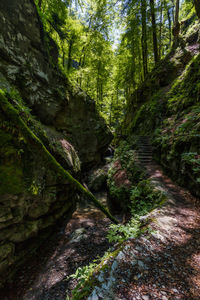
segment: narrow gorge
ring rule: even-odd
[[[200,87],[200,26],[198,1],[128,0],[122,1],[96,0],[1,0],[0,5],[0,300],[177,300],[199,300],[200,290]]]

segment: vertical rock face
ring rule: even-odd
[[[57,67],[58,50],[54,43],[44,31],[35,6],[33,0],[0,0],[0,89],[6,90],[10,95],[13,104],[20,103],[22,118],[24,113],[29,121],[28,125],[43,142],[48,149],[64,167],[77,177],[80,172],[80,156],[82,165],[87,166],[98,163],[104,150],[109,143],[112,137],[104,122],[97,113],[94,102],[81,91],[72,89],[66,78],[60,73]],[[36,146],[28,144],[16,124],[12,123],[2,112],[0,107],[0,281],[3,282],[6,273],[9,274],[9,267],[20,261],[26,251],[26,247],[22,252],[22,243],[38,234],[41,230],[50,226],[63,216],[69,216],[74,209],[78,194],[68,182],[64,181],[52,170],[48,166],[43,153],[39,152]],[[18,90],[21,97],[13,89]]]
[[[80,90],[72,88],[65,77],[59,71],[56,64],[57,62],[58,51],[56,45],[48,36],[44,31],[35,6],[32,0],[19,1],[11,0],[6,1],[2,0],[0,3],[0,24],[1,28],[0,37],[0,88],[4,87],[9,88],[8,84],[16,86],[27,105],[42,123],[52,126],[62,132],[68,140],[72,142],[81,158],[83,164],[89,163],[94,164],[100,159],[99,152],[105,149],[109,143],[112,137],[102,118],[97,113],[94,102]]]

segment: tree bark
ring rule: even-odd
[[[160,20],[159,35],[159,47],[158,52],[159,60],[161,59],[162,53],[162,36],[163,20],[163,9],[165,5],[165,0],[163,1],[161,0],[160,7]]]
[[[180,0],[176,0],[176,3],[175,18],[173,30],[174,40],[174,46],[177,46],[179,38],[180,29],[179,16],[179,12]]]
[[[68,56],[68,60],[67,69],[69,71],[71,67],[72,59],[72,53],[73,41],[73,37],[69,42]]]
[[[41,9],[42,4],[42,0],[39,0],[38,3],[39,8]]]
[[[155,65],[157,63],[159,59],[158,56],[158,48],[157,37],[156,26],[155,9],[154,4],[154,0],[150,0],[151,15],[152,23],[153,39],[154,56]]]
[[[200,1],[198,0],[194,0],[194,2],[196,13],[199,19],[200,19]]]
[[[144,80],[148,72],[147,54],[147,36],[146,19],[146,15],[147,5],[146,0],[141,0],[141,6],[142,24],[142,39],[141,37],[142,48],[143,66],[143,70]]]
[[[171,46],[172,38],[172,29],[171,31],[172,27],[172,22],[170,14],[170,10],[168,8],[167,12],[168,20],[169,36],[169,46]]]

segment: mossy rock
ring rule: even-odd
[[[93,172],[90,173],[89,178],[88,186],[90,190],[97,192],[100,191],[106,187],[107,183],[107,177],[108,179],[107,171],[103,169],[98,169]]]

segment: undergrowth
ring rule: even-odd
[[[115,258],[121,249],[121,247],[118,247],[117,250],[113,251],[109,250],[105,253],[103,257],[97,259],[90,263],[89,265],[81,267],[78,268],[75,273],[67,277],[66,280],[75,279],[78,281],[78,282],[76,286],[72,291],[72,297],[67,296],[65,300],[79,300],[83,299],[89,295],[91,291],[93,286],[98,283],[96,276],[99,272],[109,268],[110,267],[109,260]]]
[[[144,179],[145,173],[137,163],[136,160],[136,154],[134,150],[132,150],[132,145],[124,141],[123,141],[115,152],[112,166],[109,171],[108,184],[111,194],[121,196],[121,201],[124,201],[123,191],[124,187],[116,187],[113,178],[115,173],[114,164],[116,161],[120,160],[122,168],[126,170],[128,178],[131,182],[131,186],[128,190],[126,187],[126,197],[128,197],[128,208],[131,215],[130,221],[126,224],[110,224],[107,236],[109,242],[117,243],[115,247],[117,249],[113,252],[109,251],[98,261],[94,261],[90,264],[81,268],[78,268],[74,274],[68,277],[68,279],[72,278],[78,281],[76,287],[72,292],[72,300],[76,300],[85,299],[91,292],[94,286],[98,284],[97,275],[100,271],[110,268],[110,262],[119,252],[123,247],[125,241],[130,238],[136,238],[145,232],[151,232],[150,228],[142,220],[141,216],[144,216],[157,207],[163,204],[166,198],[164,194],[160,191],[155,189],[154,185],[148,180]],[[70,299],[68,295],[68,299]]]

